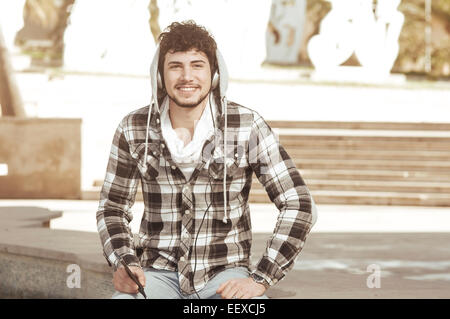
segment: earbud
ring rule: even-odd
[[[220,74],[216,71],[213,76],[211,84],[211,90],[214,90],[219,84],[220,79],[219,75]],[[162,89],[163,87],[162,79],[159,71],[157,74],[157,85],[158,89]]]

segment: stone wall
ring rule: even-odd
[[[113,295],[114,291],[111,281],[112,277],[111,273],[105,272],[101,272],[89,269],[80,268],[80,288],[68,286],[67,281],[72,272],[68,272],[68,266],[73,264],[73,261],[58,260],[17,254],[0,252],[0,265],[2,282],[0,285],[0,298],[19,298],[28,299],[32,298],[43,299],[67,298],[72,299],[88,299],[109,298]]]
[[[48,229],[50,220],[62,216],[62,212],[53,211],[40,207],[0,207],[0,298],[110,298],[114,292],[112,281],[112,273],[103,256],[101,244],[97,233]],[[74,275],[79,275],[79,281],[72,280]]]
[[[8,175],[0,177],[0,198],[44,198],[67,199],[81,199],[81,119],[49,119],[33,118],[29,119],[9,117],[1,117],[0,122],[0,164],[7,164]]]

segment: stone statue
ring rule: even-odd
[[[365,32],[365,36],[361,36],[355,51],[357,57],[362,66],[369,68],[375,71],[384,72],[390,72],[397,57],[399,49],[398,39],[404,22],[404,18],[403,14],[396,10],[401,0],[377,0],[376,14],[377,18],[372,21]]]
[[[300,49],[304,24],[306,16],[306,0],[272,0],[272,4],[270,14],[266,35],[266,62],[289,64],[294,64],[298,62],[298,56]]]
[[[366,73],[388,76],[398,54],[398,39],[405,17],[397,10],[400,0],[377,0],[376,15],[374,15],[372,8],[372,0],[326,0],[331,3],[332,9],[320,24],[320,33],[310,39],[307,49],[310,58],[317,72],[326,73],[338,71],[340,65],[348,59],[354,52],[361,65],[360,70]]]

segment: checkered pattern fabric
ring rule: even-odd
[[[149,107],[145,107],[128,114],[120,123],[114,136],[97,215],[97,225],[106,258],[113,267],[117,267],[121,258],[129,265],[177,271],[182,292],[189,295],[203,288],[208,280],[226,268],[241,266],[249,267],[271,285],[282,279],[292,266],[312,226],[312,200],[308,189],[290,158],[269,126],[256,111],[228,101],[227,147],[224,161],[224,117],[219,109],[216,120],[216,132],[204,143],[202,155],[191,177],[187,180],[172,159],[161,133],[159,111],[153,110],[150,123],[148,157],[144,159],[146,125]],[[250,253],[252,238],[249,206],[248,201],[253,172],[265,188],[271,200],[280,211],[273,234],[268,238],[266,251],[255,266],[250,265]],[[139,179],[141,183],[145,207],[139,234],[133,236],[129,226],[132,216],[130,210],[134,202]],[[227,165],[226,187],[227,211],[224,211],[224,165]],[[144,160],[148,164],[145,170]]]

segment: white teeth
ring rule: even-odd
[[[189,88],[179,88],[180,90],[185,91],[192,91],[196,89],[192,87],[187,87]]]

